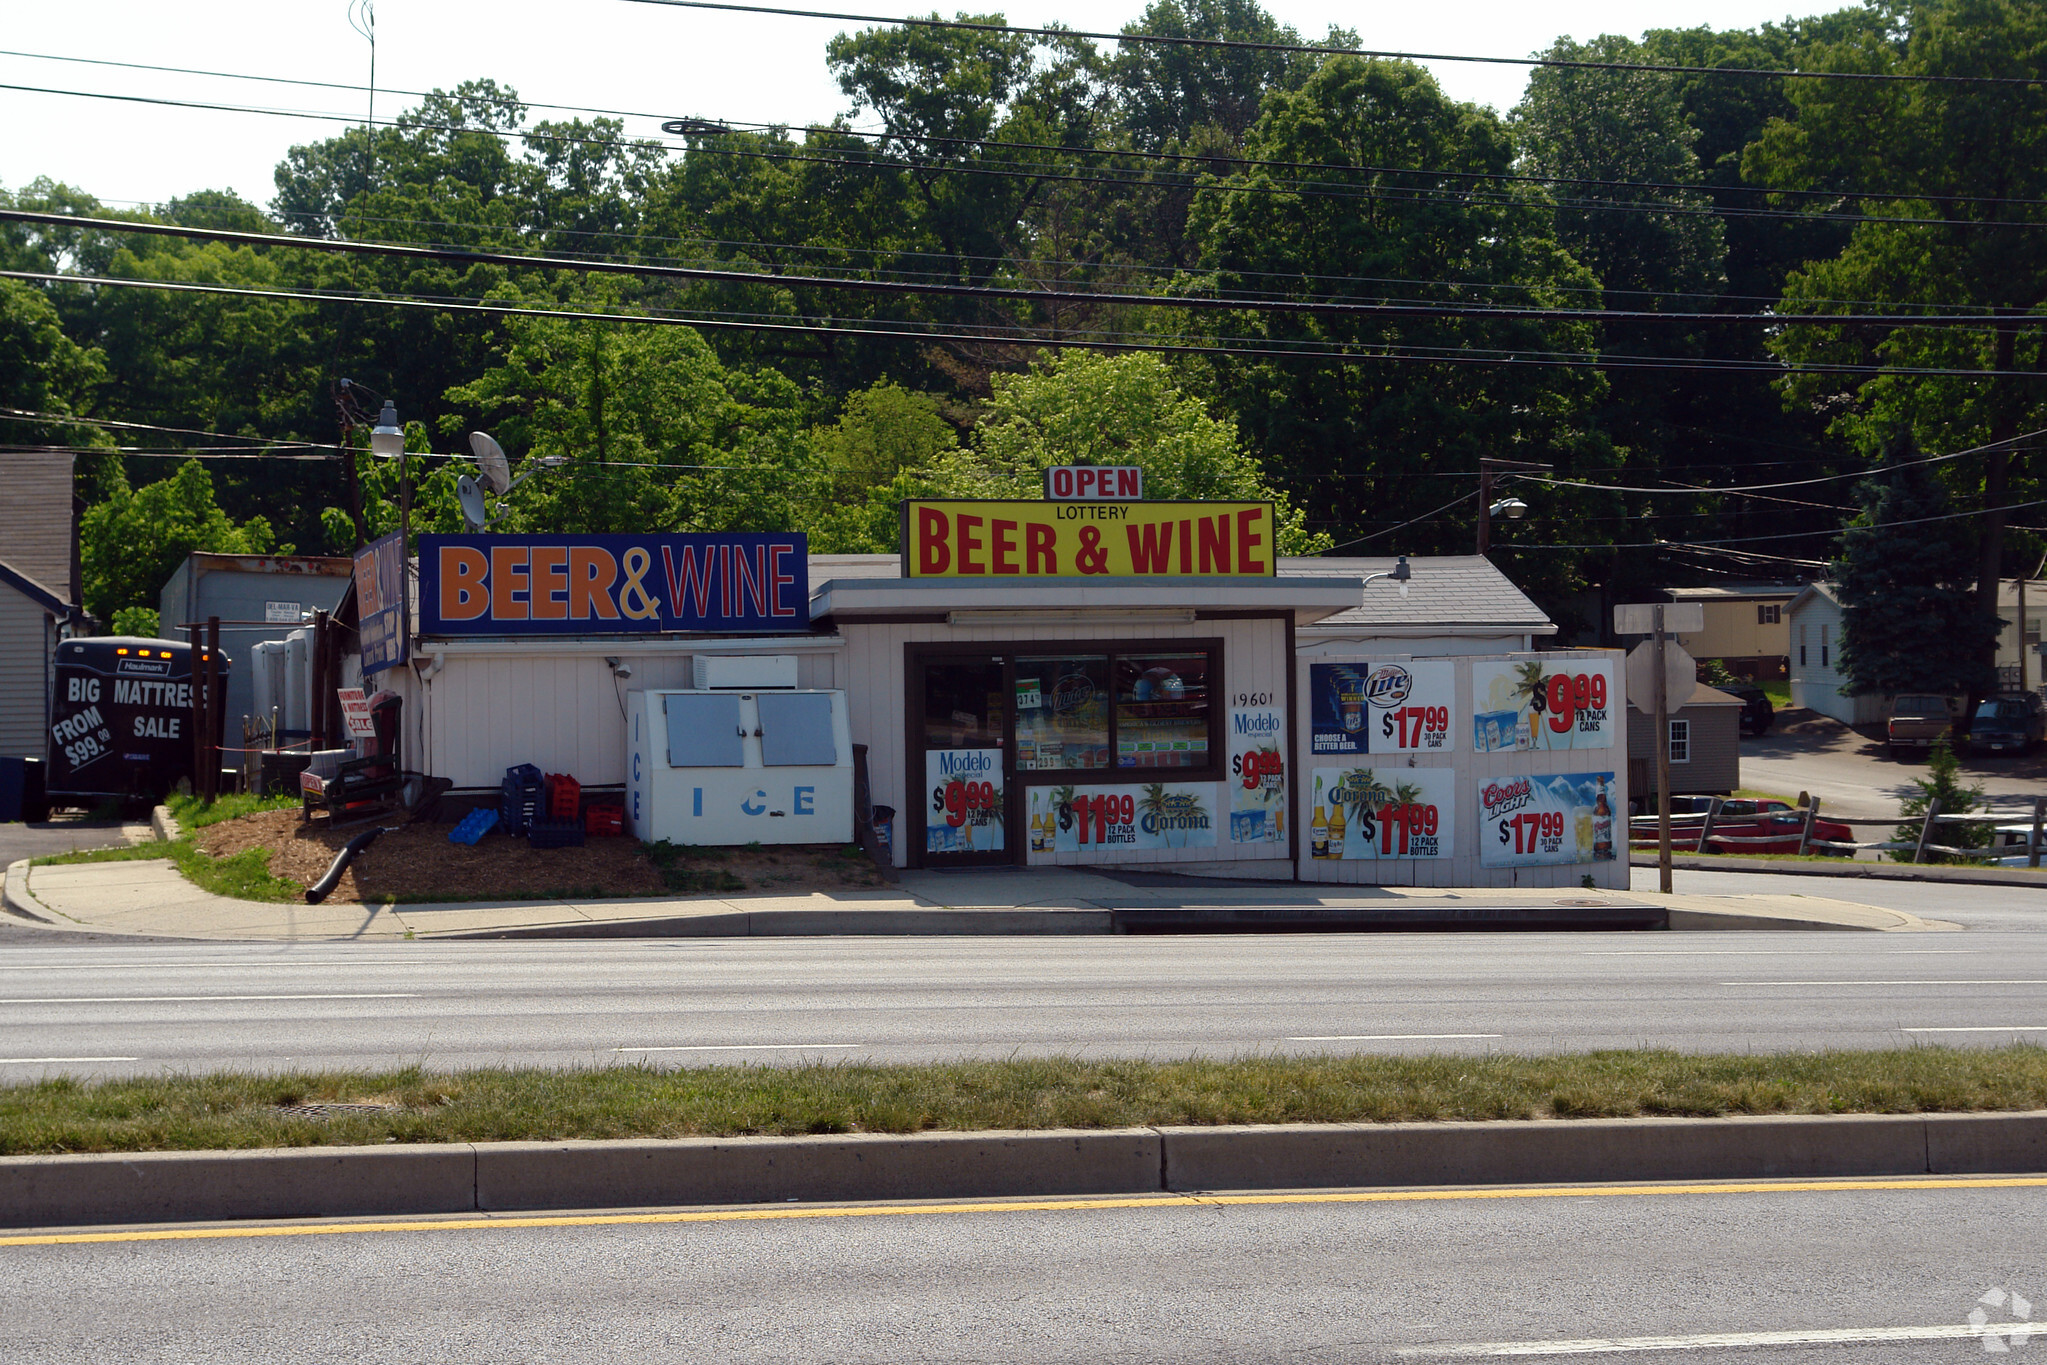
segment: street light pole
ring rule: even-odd
[[[1654,723],[1659,856],[1659,886],[1662,894],[1672,894],[1673,883],[1671,823],[1668,801],[1670,769],[1668,706],[1666,671],[1666,626],[1664,605],[1658,603],[1654,608]]]

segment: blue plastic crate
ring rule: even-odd
[[[499,822],[500,812],[489,807],[479,807],[471,810],[455,827],[449,835],[450,842],[473,846],[492,828]]]
[[[539,768],[530,764],[521,764],[507,769],[501,785],[499,817],[508,832],[516,835],[525,833],[542,813],[543,797],[543,774]]]

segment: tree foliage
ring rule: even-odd
[[[1856,489],[1863,512],[1842,534],[1833,573],[1844,612],[1838,666],[1856,693],[1980,693],[1995,685],[1988,652],[2002,623],[1976,612],[1971,594],[1972,546],[1967,523],[1951,520],[1953,503],[1907,437],[1894,440],[1883,465]]]
[[[108,498],[85,511],[81,533],[85,607],[97,619],[110,623],[120,610],[157,602],[165,582],[190,553],[197,551],[241,554],[292,553],[292,546],[276,546],[269,523],[260,516],[238,524],[216,502],[212,480],[202,463],[189,459],[167,477],[134,490],[121,480]]]

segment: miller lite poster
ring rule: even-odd
[[[1448,660],[1392,660],[1310,664],[1311,717],[1310,752],[1315,755],[1454,753],[1456,728],[1451,721],[1455,691],[1455,664]]]

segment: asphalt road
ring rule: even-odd
[[[891,1061],[1048,1054],[1172,1057],[1260,1052],[1557,1051],[1640,1046],[1747,1051],[1829,1046],[1982,1045],[2047,1036],[2047,933],[1989,930],[1944,934],[1813,932],[1567,935],[1499,934],[890,939],[883,938],[422,943],[380,945],[0,944],[0,1079],[233,1068],[291,1069],[784,1061],[826,1058]]]
[[[601,1226],[502,1226],[0,1247],[0,1305],[9,1361],[37,1365],[269,1362],[746,1362],[1339,1362],[1495,1359],[1532,1353],[1577,1358],[1896,1365],[1983,1359],[1984,1341],[1966,1336],[1972,1309],[1994,1324],[2016,1320],[2011,1294],[2047,1306],[2038,1188],[1666,1190],[1599,1194],[1597,1187],[1516,1197],[1439,1195],[1382,1202],[1306,1202],[971,1212],[930,1205],[859,1217],[778,1206],[795,1217]]]
[[[1917,792],[1912,780],[1928,775],[1924,758],[1892,760],[1883,744],[1812,712],[1789,712],[1779,726],[1763,737],[1743,737],[1740,742],[1741,784],[1747,788],[1793,796],[1804,790],[1821,797],[1822,811],[1846,818],[1884,819],[1897,814],[1899,802]],[[1990,810],[2030,812],[2033,799],[2047,795],[2047,747],[2030,756],[1962,756],[1962,774],[1965,785],[1983,785]],[[1879,837],[1875,832],[1858,832],[1861,838]]]

